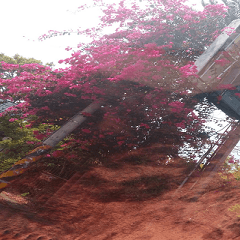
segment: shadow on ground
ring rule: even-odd
[[[120,181],[122,182],[107,181],[103,178],[92,176],[89,178],[83,179],[83,186],[87,187],[94,186],[95,190],[89,193],[89,197],[101,202],[113,202],[120,201],[118,202],[133,201],[144,201],[160,196],[164,192],[170,189],[171,187],[169,183],[172,176],[164,175],[155,175],[153,176],[142,176],[134,178],[130,180]]]

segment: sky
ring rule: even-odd
[[[78,35],[53,38],[43,41],[39,41],[38,37],[46,33],[50,30],[60,30],[75,29],[82,25],[86,28],[92,27],[96,25],[98,21],[97,14],[89,14],[89,11],[80,14],[76,12],[78,5],[84,2],[83,0],[79,1],[73,0],[64,1],[54,0],[43,0],[39,1],[25,0],[9,0],[7,1],[0,1],[0,6],[1,12],[0,16],[1,26],[0,53],[3,53],[9,56],[13,56],[17,53],[25,57],[33,57],[40,60],[44,63],[49,62],[57,63],[57,61],[69,56],[69,52],[65,51],[66,46],[75,46],[82,41],[87,41],[84,37]]]
[[[74,34],[69,36],[67,35],[61,37],[51,38],[44,41],[39,41],[38,37],[46,33],[50,30],[60,30],[77,29],[78,27],[87,28],[94,27],[98,22],[98,17],[101,12],[96,9],[83,12],[76,12],[78,6],[86,2],[90,2],[92,0],[70,0],[66,1],[60,0],[43,0],[39,1],[25,0],[9,0],[5,1],[1,0],[0,3],[1,14],[0,15],[1,28],[0,49],[0,53],[3,53],[9,56],[19,54],[25,57],[32,57],[36,59],[41,60],[44,64],[48,62],[53,62],[58,67],[63,67],[58,64],[58,60],[66,58],[70,56],[70,53],[64,49],[69,46],[73,47],[73,50],[77,50],[77,43],[84,42],[90,41],[86,37]],[[199,0],[191,0],[190,2],[197,4],[198,9],[201,5]],[[112,2],[109,0],[105,0],[105,2]]]

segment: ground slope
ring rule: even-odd
[[[74,239],[88,240],[92,239],[107,240],[149,239],[154,240],[209,239],[240,239],[240,202],[240,195],[239,191],[240,183],[232,178],[225,180],[218,174],[211,178],[210,185],[203,188],[202,184],[209,174],[207,168],[202,174],[198,170],[178,192],[175,191],[187,175],[189,166],[179,159],[165,159],[155,147],[123,154],[116,154],[103,163],[93,167],[82,175],[75,175],[74,181],[70,181],[56,193],[35,213],[31,213],[1,205],[0,224],[0,239],[47,239]]]

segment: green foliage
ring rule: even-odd
[[[11,116],[7,115],[0,118],[0,131],[5,133],[3,134],[11,139],[8,139],[0,141],[0,144],[2,151],[0,151],[0,172],[6,170],[12,166],[16,162],[22,158],[31,150],[32,150],[41,143],[42,139],[46,138],[49,135],[56,129],[59,127],[52,124],[42,123],[38,125],[29,126],[38,118],[36,116],[32,116],[27,119],[20,119],[10,123]],[[17,118],[19,116],[13,116]]]
[[[22,158],[31,150],[32,150],[41,143],[41,140],[45,138],[52,132],[56,130],[58,126],[48,123],[36,123],[38,116],[31,116],[26,119],[21,119],[21,113],[14,113],[12,112],[5,115],[0,118],[0,132],[4,133],[4,137],[5,136],[9,138],[3,141],[1,136],[0,139],[0,172],[4,171],[8,169],[16,162]],[[27,64],[36,63],[42,65],[42,62],[33,58],[26,58],[16,54],[12,57],[7,56],[3,53],[0,53],[0,62],[4,61],[5,63],[22,65]],[[2,77],[9,78],[14,77],[15,73],[10,71],[0,70],[3,74]],[[19,119],[12,122],[8,120],[14,118]],[[45,65],[53,66],[52,62]]]
[[[39,60],[34,59],[36,58],[26,58],[18,54],[16,54],[12,57],[10,57],[4,54],[5,53],[0,53],[0,62],[3,61],[10,64],[17,64],[21,65],[35,63],[43,65],[41,64],[44,64]],[[55,64],[51,63],[48,63],[45,65],[49,66],[53,66]]]
[[[25,192],[27,193],[22,193],[21,196],[24,197],[30,194],[29,192]]]
[[[224,164],[223,169],[226,173],[231,173],[233,174],[238,173],[238,172],[240,168],[240,164],[239,160],[234,157],[234,155],[229,155],[226,160]]]
[[[236,180],[240,180],[240,164],[239,160],[234,157],[233,155],[229,155],[226,160],[223,166],[222,167],[221,171],[219,172],[219,176],[223,179],[227,181],[227,180],[231,180],[231,178],[234,178]]]
[[[18,54],[16,54],[12,57],[10,57],[2,53],[0,55],[0,62],[3,61],[10,64],[21,64],[19,65],[34,63],[42,64],[43,63],[39,60],[37,60],[33,58],[25,58],[21,56]]]
[[[234,205],[228,209],[229,211],[239,213],[240,211],[240,204],[236,204]],[[240,217],[240,215],[236,215],[239,217]]]

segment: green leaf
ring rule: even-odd
[[[29,194],[31,193],[27,192],[26,193],[22,193],[21,196],[24,197],[28,195]]]

